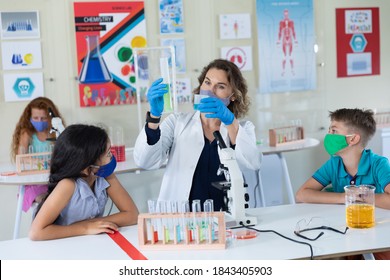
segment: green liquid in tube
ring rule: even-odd
[[[164,111],[167,112],[171,112],[172,110],[171,98],[171,94],[169,85],[167,85],[168,89],[168,92],[163,96],[164,102]]]
[[[160,70],[161,76],[163,79],[163,83],[167,84],[168,91],[166,94],[165,93],[163,98],[164,100],[164,112],[172,112],[173,110],[172,106],[171,89],[169,75],[169,71],[168,58],[166,57],[161,57],[160,60]]]

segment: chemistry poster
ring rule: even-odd
[[[132,104],[136,103],[136,93],[133,49],[146,47],[146,30],[144,12],[144,5],[143,1],[134,1],[132,2],[78,2],[74,3],[75,26],[77,50],[77,68],[78,72],[80,105],[83,107],[90,106],[102,106],[126,104]]]
[[[259,63],[260,71],[259,83],[260,93],[265,93],[312,90],[316,88],[316,66],[314,48],[315,40],[313,10],[313,0],[282,1],[256,0],[256,11],[258,31]]]
[[[347,9],[336,9],[337,47],[337,77],[347,77],[367,75],[380,75],[380,47],[379,14],[379,8],[349,8]]]

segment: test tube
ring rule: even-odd
[[[175,239],[175,228],[174,217],[170,216],[170,217],[165,218],[166,226],[166,234],[167,240],[166,239],[167,244],[171,239],[175,244],[177,243],[177,239]],[[166,207],[166,213],[171,213],[169,214],[175,213],[174,206],[175,202],[173,201],[165,201]]]
[[[201,201],[198,199],[192,201],[193,222],[193,230],[196,243],[199,244],[201,241],[201,220],[197,217],[197,213],[201,212]]]
[[[191,212],[190,211],[190,209],[188,200],[181,202],[180,211],[182,214],[181,224],[182,224],[181,236],[181,240],[185,240],[186,244],[188,244],[193,241],[192,237],[192,234],[190,226],[191,226],[191,223],[190,219],[186,217],[187,213]]]
[[[173,239],[175,244],[180,243],[181,241],[181,229],[179,221],[179,219],[175,217],[173,218],[172,219],[172,223]],[[170,201],[170,207],[171,213],[175,214],[178,213],[178,202],[176,201]]]
[[[30,158],[29,167],[30,172],[32,170],[34,170],[34,165],[33,158],[32,156],[28,158]],[[29,154],[33,154],[34,152],[34,147],[31,145],[29,145],[28,148],[28,152]]]
[[[156,220],[157,219],[151,218],[150,225],[150,239],[152,244],[158,242],[158,230]],[[155,214],[156,212],[156,201],[154,200],[148,200],[148,210],[150,214]]]
[[[168,57],[161,57],[160,60],[160,70],[161,76],[163,79],[163,83],[167,84],[167,86],[168,92],[163,96],[164,102],[164,112],[171,112],[173,108],[172,107],[172,103],[171,88],[169,74],[169,70]]]
[[[164,244],[168,243],[170,239],[169,234],[169,230],[167,218],[162,217],[161,220],[161,227],[162,225],[161,232],[162,230],[161,234],[163,242],[163,244]],[[167,201],[158,201],[157,206],[158,204],[158,209],[161,214],[163,214],[167,213],[166,202]]]
[[[213,221],[213,217],[209,214],[214,211],[213,201],[212,199],[208,199],[204,202],[203,207],[203,208],[205,215],[204,224],[203,228],[206,232],[207,241],[211,244],[214,241],[215,237],[215,233]]]

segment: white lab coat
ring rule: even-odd
[[[136,164],[140,167],[148,170],[157,169],[167,162],[166,169],[163,178],[158,200],[177,201],[188,200],[192,184],[193,175],[204,146],[204,136],[200,116],[200,111],[193,113],[175,113],[168,116],[160,125],[161,132],[161,136],[158,142],[153,145],[148,145],[145,128],[142,130],[137,138],[134,149],[134,159]],[[235,152],[237,161],[240,168],[255,170],[259,170],[261,165],[262,155],[256,146],[256,140],[254,126],[251,122],[245,121],[240,124],[236,141]],[[227,129],[225,125],[221,123],[220,132],[227,146],[230,146]]]

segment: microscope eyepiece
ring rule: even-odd
[[[53,118],[57,117],[56,116],[50,106],[48,109],[49,115]]]

